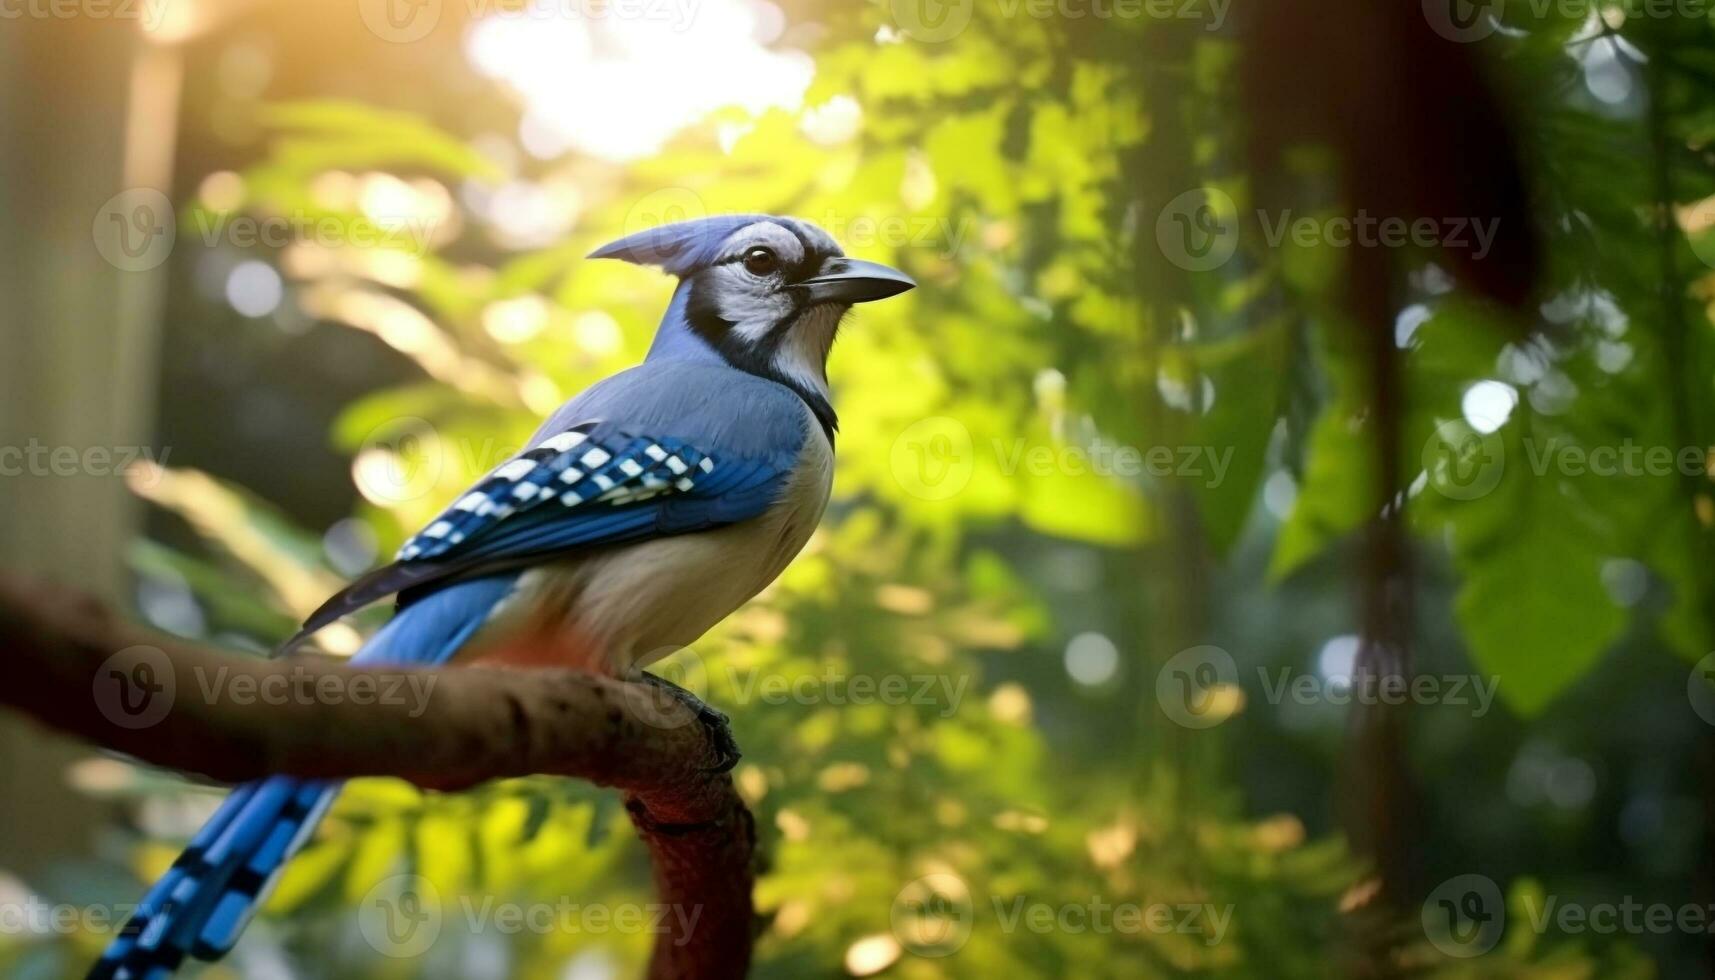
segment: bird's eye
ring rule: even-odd
[[[779,262],[778,258],[772,250],[762,247],[754,247],[747,251],[742,259],[745,269],[754,275],[761,276],[767,275],[777,270]]]

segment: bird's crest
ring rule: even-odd
[[[642,265],[654,265],[673,275],[684,276],[710,264],[718,258],[721,245],[737,231],[760,222],[770,222],[787,229],[806,243],[806,248],[833,255],[842,254],[837,243],[818,227],[794,218],[753,213],[720,215],[655,226],[635,233],[603,246],[590,253],[589,258],[616,258]]]
[[[590,253],[589,258],[616,258],[642,265],[656,265],[671,274],[681,276],[707,264],[714,259],[722,242],[738,230],[761,221],[778,220],[762,214],[736,214],[709,217],[656,226],[635,233],[603,246]]]

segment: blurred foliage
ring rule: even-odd
[[[186,228],[233,215],[316,215],[367,246],[300,240],[270,254],[305,314],[372,335],[419,368],[419,377],[349,404],[330,434],[362,494],[357,513],[385,553],[525,440],[541,415],[591,382],[641,359],[672,284],[657,271],[582,260],[603,241],[662,219],[734,211],[793,213],[824,225],[855,254],[904,267],[923,288],[857,315],[832,359],[841,427],[835,499],[823,528],[778,584],[665,669],[731,714],[745,758],[735,775],[764,835],[758,977],[879,972],[908,976],[1326,977],[1346,912],[1365,903],[1367,876],[1333,836],[1316,837],[1295,814],[1255,815],[1233,785],[1232,730],[1186,732],[1155,710],[1155,663],[1193,641],[1218,603],[1198,570],[1261,545],[1268,579],[1282,589],[1341,564],[1349,535],[1369,519],[1370,437],[1357,355],[1331,307],[1346,257],[1326,244],[1269,249],[1251,240],[1220,273],[1186,274],[1147,257],[1159,208],[1183,190],[1212,185],[1251,207],[1231,110],[1235,41],[1181,24],[1012,17],[979,3],[970,26],[943,44],[912,41],[876,6],[830,10],[806,104],[862,114],[850,134],[815,139],[802,112],[718,113],[655,156],[621,168],[567,155],[521,174],[470,139],[411,115],[354,102],[290,103],[265,113],[266,148],[222,198],[182,209]],[[1629,628],[1693,659],[1708,648],[1711,595],[1705,538],[1715,507],[1701,477],[1579,475],[1527,465],[1542,446],[1703,445],[1712,431],[1707,313],[1715,190],[1706,161],[1714,70],[1707,22],[1613,18],[1516,21],[1494,44],[1516,88],[1552,263],[1546,301],[1528,336],[1459,294],[1427,255],[1410,262],[1410,304],[1396,326],[1411,395],[1403,436],[1413,481],[1408,508],[1423,551],[1453,566],[1458,639],[1513,713],[1534,716],[1586,677]],[[569,976],[568,961],[637,972],[649,935],[449,933],[422,959],[388,960],[361,942],[352,910],[374,884],[404,869],[426,876],[446,901],[464,893],[520,902],[649,902],[644,861],[604,793],[538,778],[441,798],[383,780],[353,783],[222,975],[289,951],[309,975]],[[199,598],[209,634],[266,649],[351,572],[256,492],[183,468],[140,490],[207,540],[198,555],[140,541],[133,555],[140,576],[178,581]],[[1075,628],[1040,563],[1071,551],[1094,562],[1132,637],[1098,729],[1082,718],[1081,694],[1037,690],[1021,660],[1051,656]],[[1401,955],[1411,968],[1456,977],[1652,976],[1649,960],[1623,943],[1565,943],[1517,929],[1488,957],[1449,960],[1405,921]],[[1186,903],[1233,910],[1225,935],[1003,927],[1017,896],[1052,905]],[[1136,478],[1016,465],[1018,447],[1215,446],[1233,453],[1224,479]],[[1478,441],[1508,461],[1493,491],[1465,500],[1436,490],[1437,454],[1471,436],[1464,401],[1480,381],[1502,382],[1515,397],[1504,425]],[[541,248],[507,245],[473,205],[511,182],[575,193],[582,209],[572,233]],[[957,955],[940,956],[896,916],[928,901],[970,905],[975,922]],[[927,685],[904,705],[840,703],[838,681],[895,677]],[[919,471],[918,441],[944,437],[967,466],[952,493]],[[1629,103],[1596,98],[1589,49],[1605,44],[1633,82]],[[106,776],[120,794],[206,803],[208,794],[142,775]],[[151,878],[180,841],[140,844],[135,869]],[[769,679],[814,679],[812,697],[764,697]],[[351,651],[375,617],[322,637],[329,649]],[[1263,509],[1258,489],[1277,478],[1291,491],[1289,510]],[[1334,186],[1313,156],[1303,176],[1311,188]]]

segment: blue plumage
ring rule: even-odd
[[[912,283],[895,270],[846,258],[826,232],[796,218],[730,215],[650,229],[604,247],[592,255],[660,265],[681,280],[644,364],[597,383],[552,414],[521,453],[486,476],[406,543],[394,562],[363,576],[316,611],[283,651],[345,614],[397,593],[398,611],[353,660],[359,664],[444,665],[510,604],[541,595],[533,570],[552,568],[562,597],[570,596],[568,628],[593,628],[618,669],[631,669],[674,644],[690,643],[771,580],[807,539],[826,502],[835,420],[826,383],[825,359],[849,305],[898,294]],[[146,898],[90,975],[133,980],[168,976],[188,956],[213,960],[231,948],[288,859],[302,846],[340,790],[339,782],[278,776],[235,788]],[[703,531],[709,544],[673,549]]]
[[[675,381],[690,380],[720,369],[709,366],[649,363],[590,388],[541,429],[526,449],[478,483],[402,547],[396,562],[368,574],[318,608],[282,650],[293,648],[323,626],[389,595],[420,589],[479,570],[525,566],[576,549],[619,544],[645,537],[679,534],[751,518],[765,510],[792,469],[804,438],[800,410],[789,392],[753,379],[721,387],[747,406],[754,431],[741,438],[708,423],[713,413],[690,411],[673,421],[665,409],[682,410]],[[772,432],[771,418],[795,421],[795,429],[782,425],[767,450],[755,436]],[[595,421],[592,416],[622,414],[620,421]],[[627,384],[603,387],[632,374]],[[766,387],[746,393],[749,384]]]

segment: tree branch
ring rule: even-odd
[[[649,687],[571,671],[482,667],[431,669],[358,669],[335,662],[308,659],[260,660],[232,656],[161,636],[124,622],[93,598],[0,574],[0,630],[10,682],[0,686],[0,704],[149,763],[235,783],[277,774],[317,778],[394,776],[434,790],[460,790],[491,779],[539,774],[574,777],[623,791],[627,810],[651,855],[659,901],[685,913],[666,917],[650,963],[649,978],[742,977],[748,968],[753,929],[754,824],[728,776],[711,772],[719,753],[689,709]]]

